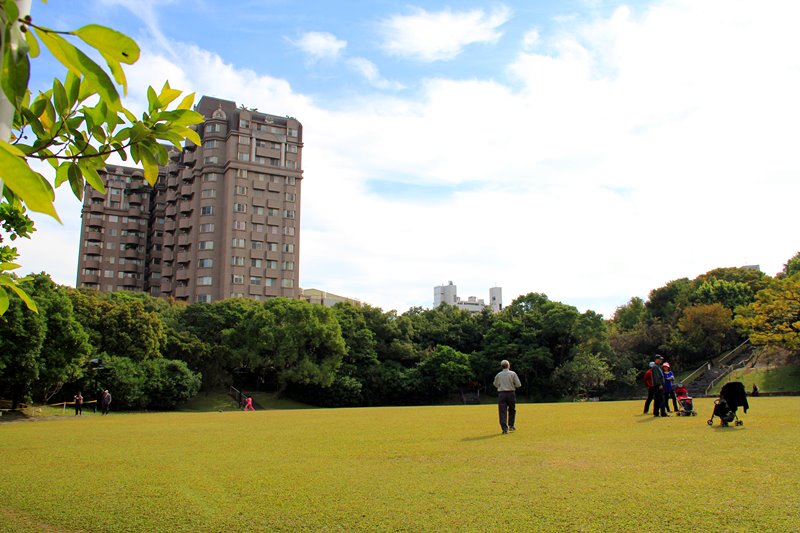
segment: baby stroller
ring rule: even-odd
[[[738,417],[737,412],[738,407],[743,407],[745,414],[749,408],[747,399],[744,384],[740,382],[729,382],[722,387],[719,399],[715,400],[712,416],[707,422],[709,426],[713,426],[713,419],[716,415],[721,421],[721,426],[728,426],[732,421],[736,427],[744,424]]]
[[[686,387],[681,383],[676,385],[675,391],[678,403],[680,407],[679,411],[675,414],[678,416],[697,416],[697,412],[694,410],[692,397],[689,396]]]

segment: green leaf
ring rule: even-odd
[[[108,106],[109,110],[115,112],[121,110],[121,105],[119,95],[107,73],[98,65],[82,52],[57,34],[36,30],[39,38],[53,55],[65,66],[77,76],[83,76],[82,90],[81,94],[91,95],[93,93],[99,94],[101,100]]]
[[[36,38],[31,31],[26,31],[24,34],[26,39],[29,51],[29,56],[32,58],[37,58],[40,54],[40,50],[38,42]]]
[[[169,81],[166,81],[158,97],[159,107],[164,109],[173,101],[179,96],[181,95],[181,91],[176,89],[172,89],[169,85]]]
[[[85,181],[79,167],[73,163],[68,168],[68,179],[72,190],[74,194],[79,200],[83,200],[84,188]]]
[[[78,101],[79,96],[80,92],[80,78],[70,71],[68,70],[64,85],[67,95],[67,97],[70,108],[75,105]]]
[[[66,92],[59,79],[54,79],[53,86],[53,93],[56,111],[60,117],[64,117],[68,116],[69,110],[69,106]]]
[[[127,36],[115,30],[102,26],[94,24],[90,24],[72,32],[81,39],[88,44],[99,51],[107,60],[111,59],[117,62],[127,64],[133,64],[139,59],[140,49],[134,40]]]
[[[33,171],[28,165],[22,152],[0,139],[0,177],[4,182],[5,186],[11,189],[25,204],[31,210],[49,215],[61,222],[56,212],[53,204],[54,198],[54,193],[49,183],[39,174]]]
[[[15,280],[9,276],[5,275],[0,275],[0,284],[12,290],[26,305],[31,311],[38,313],[38,309],[34,301],[27,295],[22,288],[18,286]]]
[[[23,54],[15,53],[11,46],[3,46],[2,66],[0,69],[0,85],[7,98],[15,108],[19,108],[27,90],[30,74],[30,64],[28,54]],[[4,39],[6,43],[10,38],[10,27],[6,27],[4,34]]]
[[[78,166],[87,183],[96,190],[101,193],[105,193],[105,189],[103,181],[97,171],[97,167],[95,166],[97,162],[90,159],[82,159],[78,161]],[[103,160],[100,161],[100,166],[103,166]],[[97,160],[102,158],[93,158]]]
[[[63,162],[57,167],[56,172],[55,187],[59,187],[63,183],[69,179],[69,170],[73,163],[71,162]]]
[[[3,315],[7,310],[9,306],[9,299],[7,294],[5,290],[0,286],[0,315]]]
[[[155,185],[158,178],[158,165],[154,156],[151,152],[144,148],[139,151],[141,162],[144,168],[144,177],[151,185]]]
[[[177,107],[178,110],[191,110],[194,101],[195,93],[191,93],[185,97]]]

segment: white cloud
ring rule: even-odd
[[[323,60],[325,59],[330,60],[339,58],[342,52],[347,47],[347,41],[339,39],[331,33],[323,32],[305,32],[297,40],[288,40],[310,57],[311,61]]]
[[[528,51],[532,50],[540,40],[539,30],[533,29],[525,33],[523,37],[523,50]]]
[[[800,35],[792,25],[800,5],[764,3],[755,18],[748,3],[721,1],[695,2],[663,1],[636,17],[624,9],[589,24],[563,23],[558,34],[541,33],[534,49],[523,50],[507,68],[514,84],[491,80],[428,79],[417,92],[388,97],[360,94],[335,106],[300,95],[287,81],[236,68],[201,48],[173,43],[183,59],[178,63],[147,49],[129,76],[132,94],[143,94],[143,85],[168,76],[173,86],[230,99],[271,113],[296,115],[304,124],[301,286],[321,288],[401,312],[413,305],[431,306],[433,286],[453,279],[462,294],[487,298],[490,285],[503,286],[505,303],[526,292],[545,292],[550,298],[608,314],[617,306],[679,277],[694,277],[715,267],[759,264],[772,275],[800,248],[796,235],[796,200],[800,195],[800,162],[797,158],[800,80]],[[79,234],[67,228],[37,240],[38,253],[27,247],[22,260],[28,270],[52,270],[63,261],[73,264],[66,283],[74,283]],[[407,193],[380,194],[374,180],[402,182]],[[383,80],[367,60],[348,63],[367,79]],[[70,251],[52,249],[70,242]]]
[[[466,46],[476,43],[494,43],[501,37],[502,33],[498,28],[508,21],[512,11],[504,5],[489,13],[479,10],[453,12],[450,8],[439,12],[430,12],[416,7],[411,15],[394,15],[381,22],[384,40],[383,47],[389,54],[428,62],[452,59],[460,54]]]
[[[384,89],[398,90],[403,88],[402,84],[398,82],[388,80],[382,77],[376,65],[372,62],[365,58],[359,57],[348,58],[347,63],[351,68],[365,79],[373,86],[379,89]]]

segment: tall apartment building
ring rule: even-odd
[[[203,96],[195,108],[207,118],[197,129],[204,143],[199,147],[188,141],[183,151],[172,151],[170,162],[154,188],[144,181],[139,169],[109,165],[105,170],[106,195],[88,188],[84,200],[77,286],[95,288],[103,291],[135,290],[191,302],[210,302],[232,297],[260,299],[279,296],[297,298],[299,294],[299,238],[302,171],[302,126],[296,119],[271,115],[236,106],[235,102]]]
[[[481,299],[474,296],[470,296],[465,299],[458,297],[457,292],[457,286],[450,280],[447,285],[434,286],[434,308],[444,304],[452,305],[464,310],[474,313],[480,313],[485,307],[490,307],[494,313],[503,310],[502,297],[502,287],[494,287],[490,288],[490,304],[488,305]]]

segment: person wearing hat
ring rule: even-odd
[[[669,401],[671,397],[673,407],[675,412],[678,413],[677,399],[674,390],[674,375],[668,362],[664,362],[662,365],[665,381],[664,390],[664,401],[667,411],[669,411]]]
[[[666,403],[664,394],[665,384],[665,380],[662,366],[664,357],[657,353],[654,357],[655,364],[652,369],[652,373],[654,389],[654,417],[665,417],[669,416],[666,411]]]

